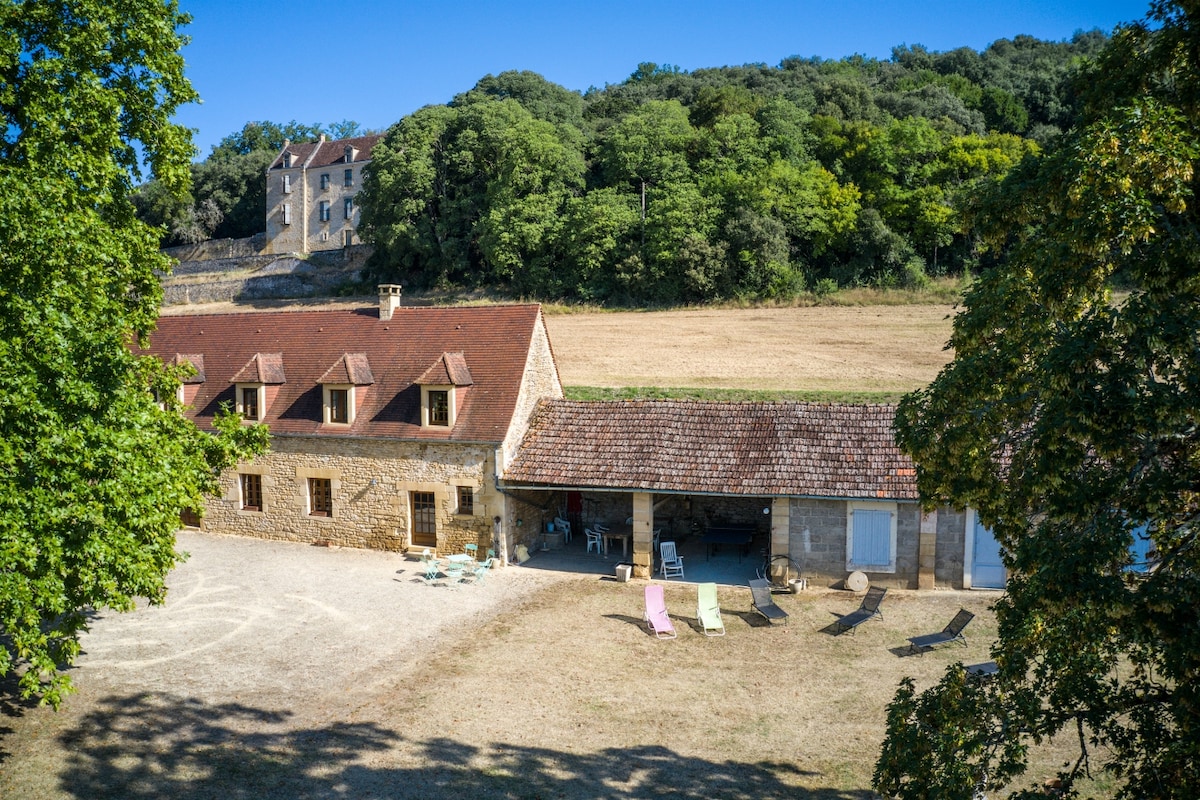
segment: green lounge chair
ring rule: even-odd
[[[703,633],[707,636],[720,636],[725,635],[725,629],[720,611],[717,593],[717,585],[713,583],[698,583],[697,618]]]

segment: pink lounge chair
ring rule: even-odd
[[[659,639],[672,639],[677,637],[676,633],[667,611],[662,586],[658,584],[653,584],[645,586],[645,606],[644,619],[649,627]]]

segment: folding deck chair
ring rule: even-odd
[[[765,579],[750,579],[749,584],[752,594],[752,603],[754,610],[766,617],[768,621],[783,620],[786,625],[788,614],[772,600],[769,581]]]
[[[657,584],[650,584],[645,587],[645,603],[644,620],[659,639],[674,639],[677,635],[666,609],[662,585]]]
[[[876,617],[882,619],[882,613],[880,609],[880,605],[888,589],[879,587],[870,587],[858,610],[842,616],[835,623],[835,636],[848,631],[853,633],[856,627],[869,619]]]
[[[703,633],[707,636],[720,636],[725,635],[725,629],[721,616],[717,594],[717,584],[712,582],[698,584],[697,619]]]
[[[974,618],[974,614],[964,609],[960,610],[951,621],[941,632],[909,638],[910,648],[915,652],[922,653],[937,646],[957,642],[966,647],[965,637],[962,632],[970,621]]]

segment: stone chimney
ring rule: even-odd
[[[379,302],[379,316],[381,320],[386,321],[391,319],[396,309],[400,307],[401,299],[402,286],[398,284],[381,284],[378,286]]]

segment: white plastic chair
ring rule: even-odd
[[[602,534],[600,532],[585,528],[585,532],[587,543],[587,552],[591,552],[594,545],[597,554],[603,554],[603,548]]]
[[[564,543],[569,543],[571,540],[571,527],[570,522],[559,517],[555,517],[553,523],[557,531],[562,533],[564,537]]]
[[[661,568],[660,568],[663,579],[668,579],[672,577],[685,578],[684,573],[683,558],[677,555],[676,549],[676,545],[674,541],[665,541],[660,544],[660,549],[662,560]]]

